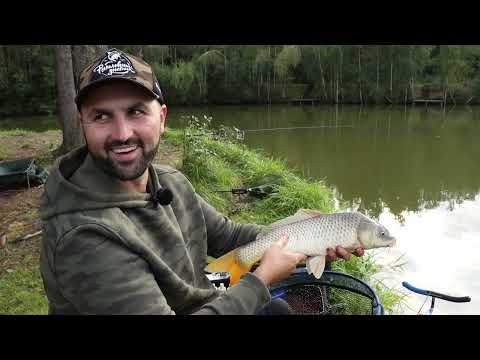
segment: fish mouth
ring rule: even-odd
[[[392,240],[391,240],[389,245],[387,246],[391,247],[394,247],[396,244],[397,240],[396,238],[392,238]]]

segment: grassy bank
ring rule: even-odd
[[[0,192],[0,235],[5,234],[7,240],[6,247],[0,250],[0,314],[28,315],[47,314],[48,306],[39,269],[39,260],[40,236],[35,236],[24,241],[15,240],[37,232],[41,229],[38,212],[41,194],[44,190],[40,187],[33,187],[29,189],[18,189]],[[54,159],[52,152],[61,143],[62,135],[60,130],[56,130],[16,128],[7,122],[3,122],[0,131],[0,161],[8,161],[27,158],[34,158],[37,165],[48,167]]]
[[[329,188],[321,181],[305,179],[300,173],[294,170],[283,160],[272,158],[260,151],[249,149],[241,143],[241,133],[233,129],[223,128],[214,131],[209,128],[210,119],[190,117],[191,126],[185,130],[169,130],[166,139],[184,147],[184,158],[180,168],[188,177],[199,194],[215,207],[234,221],[244,223],[254,223],[265,225],[294,214],[300,208],[316,209],[325,213],[334,212],[333,190]],[[367,282],[377,293],[387,313],[397,313],[405,295],[394,289],[390,289],[374,276],[385,270],[375,262],[375,256],[367,252],[362,258],[352,257],[350,261],[340,260],[332,263],[332,270],[347,273]],[[218,191],[236,188],[249,188],[273,183],[275,192],[260,200],[246,195],[237,195]]]

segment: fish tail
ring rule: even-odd
[[[242,275],[250,270],[253,264],[245,266],[239,263],[234,249],[228,253],[215,260],[206,267],[207,272],[228,272],[230,275],[230,286],[236,284]]]

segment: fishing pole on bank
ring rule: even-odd
[[[338,126],[321,126],[301,127],[297,127],[273,128],[253,129],[247,129],[241,130],[244,132],[257,132],[268,131],[289,130],[293,130],[310,129],[331,128],[353,128],[353,126],[351,125],[342,125]]]
[[[249,195],[260,198],[263,198],[273,193],[277,192],[276,187],[276,185],[270,184],[266,184],[268,185],[263,185],[255,187],[243,188],[234,188],[226,190],[214,190],[214,192],[221,193],[231,193],[235,195]]]

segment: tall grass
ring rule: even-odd
[[[377,295],[387,314],[393,314],[402,312],[407,296],[404,292],[387,286],[378,276],[380,274],[384,272],[393,272],[402,271],[404,264],[394,260],[390,265],[379,265],[375,258],[376,256],[374,252],[367,252],[360,258],[354,256],[348,261],[337,261],[332,263],[332,270],[349,274],[368,283],[373,288]]]
[[[265,225],[294,214],[301,208],[315,209],[325,213],[334,212],[333,190],[329,188],[321,181],[306,179],[294,169],[290,169],[284,160],[268,157],[262,151],[248,149],[241,141],[241,137],[236,129],[230,130],[223,128],[217,131],[210,128],[211,118],[204,117],[202,121],[192,115],[187,121],[189,125],[183,130],[169,130],[166,138],[179,143],[183,140],[184,152],[182,171],[190,180],[197,192],[215,207],[234,221],[241,223],[253,223]],[[387,313],[395,313],[405,297],[399,292],[386,286],[373,277],[384,269],[376,264],[374,257],[366,253],[363,257],[353,257],[348,261],[339,260],[332,264],[332,270],[349,274],[367,282],[375,289]],[[270,181],[274,183],[275,192],[263,199],[247,200],[236,197],[230,193],[221,193],[216,190],[227,190],[237,187],[248,187],[265,183]],[[237,211],[238,205],[242,200],[244,204],[241,211]]]

